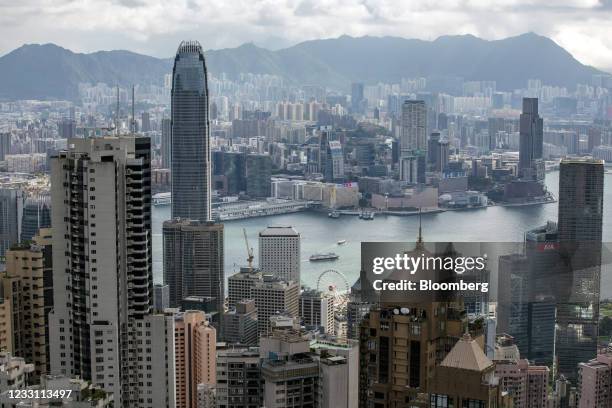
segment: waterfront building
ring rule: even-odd
[[[300,233],[290,226],[269,226],[259,233],[259,266],[263,273],[272,275],[285,281],[292,281],[300,284],[301,246],[301,238]]]
[[[523,98],[522,112],[520,116],[520,132],[519,163],[518,172],[520,177],[526,180],[542,181],[544,177],[543,148],[543,119],[539,116],[538,109],[538,98]]]
[[[211,202],[211,166],[209,108],[209,95],[207,79],[207,70],[202,46],[196,41],[183,41],[179,46],[175,57],[172,78],[171,105],[171,140],[172,210],[172,218],[183,218],[205,222],[212,219]]]
[[[271,197],[271,192],[272,161],[270,156],[266,154],[250,154],[246,156],[246,192],[249,197],[254,198]]]
[[[218,191],[220,195],[227,196],[225,195],[235,196],[246,191],[246,154],[241,152],[233,152],[215,151],[212,153],[213,179],[214,190]]]
[[[344,180],[344,158],[342,144],[336,140],[329,140],[325,149],[326,160],[323,174],[326,182],[335,183],[342,183]]]
[[[202,222],[186,219],[175,219],[163,222],[164,274],[164,283],[169,286],[170,307],[179,307],[183,299],[189,296],[196,296],[216,299],[216,305],[215,312],[222,313],[224,297],[224,225],[211,222]]]

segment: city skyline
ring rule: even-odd
[[[498,48],[477,48],[474,37],[442,38],[432,48],[389,39],[366,48],[351,48],[352,38],[324,42],[316,59],[313,43],[283,54],[243,47],[244,59],[205,53],[199,40],[180,40],[173,63],[126,53],[75,55],[55,47],[24,47],[0,67],[0,87],[19,96],[0,99],[0,168],[0,227],[6,256],[0,262],[0,402],[34,399],[22,390],[75,389],[74,401],[59,395],[44,396],[50,405],[145,408],[366,408],[612,408],[612,276],[608,276],[612,222],[606,215],[612,210],[612,154],[612,75],[582,65],[551,40],[529,33]],[[159,11],[141,6],[140,0],[123,0],[135,23]],[[559,13],[562,8],[518,1],[497,8]],[[325,25],[320,0],[290,4]],[[364,0],[359,6],[385,20],[396,5],[378,8]],[[603,10],[608,6],[573,2],[561,10]],[[49,68],[49,79],[30,69],[32,60]],[[56,10],[72,16],[79,6],[59,2]],[[449,5],[453,10],[485,10],[481,4]],[[207,4],[191,2],[192,18]],[[228,5],[213,5],[211,15],[223,14]],[[244,18],[259,10],[258,4],[246,10]],[[601,382],[583,378],[584,374],[600,376]],[[178,15],[166,13],[169,25]],[[2,68],[14,74],[2,79]],[[122,73],[124,82],[110,83]]]

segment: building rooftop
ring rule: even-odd
[[[455,345],[443,361],[442,361],[441,366],[475,371],[483,371],[493,365],[492,361],[486,356],[476,341],[472,339],[468,332],[455,344]]]
[[[603,165],[604,161],[599,159],[595,159],[591,157],[566,157],[561,160],[561,164],[598,164]]]
[[[291,226],[269,226],[259,233],[259,237],[276,236],[299,237],[300,234]]]

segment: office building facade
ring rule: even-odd
[[[211,220],[211,166],[209,108],[209,94],[207,80],[207,70],[202,47],[197,41],[187,41],[180,44],[175,57],[172,78],[171,103],[171,159],[172,181],[172,218],[184,218],[205,222]]]
[[[520,116],[519,166],[518,171],[520,177],[527,180],[542,181],[544,177],[543,148],[543,119],[539,116],[538,109],[538,98],[523,98],[522,112]]]
[[[272,275],[285,281],[292,281],[300,284],[301,264],[301,235],[292,226],[270,226],[259,233],[259,256],[260,268],[263,273]]]
[[[224,292],[224,225],[211,222],[204,223],[185,219],[174,219],[163,223],[164,273],[164,283],[169,286],[170,307],[179,307],[183,299],[190,296],[195,296],[207,298],[214,298],[216,305],[215,311],[220,314],[223,310]]]

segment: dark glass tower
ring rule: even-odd
[[[174,61],[171,98],[171,139],[172,201],[172,218],[180,217],[204,222],[211,219],[210,174],[210,136],[207,73],[202,46],[197,41],[187,41],[180,44]]]
[[[543,119],[539,116],[538,109],[538,98],[523,98],[523,103],[522,112],[520,116],[519,166],[519,176],[524,179],[540,181],[544,179],[543,148]]]
[[[559,373],[573,381],[577,379],[577,364],[595,358],[597,351],[602,248],[602,234],[604,183],[604,161],[585,158],[563,159],[560,165],[559,190],[558,232],[560,251],[560,266],[555,280],[557,303],[557,326],[556,345]]]

